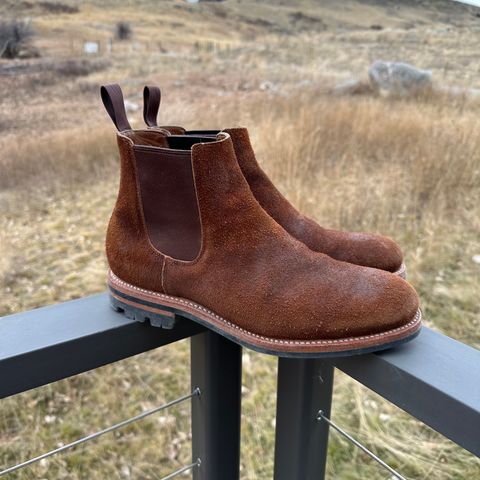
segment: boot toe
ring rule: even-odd
[[[390,272],[395,272],[399,270],[403,263],[403,254],[399,245],[393,240],[387,237],[378,235],[369,235],[370,238],[367,242],[369,251],[378,252],[374,257],[374,259],[369,266]]]
[[[330,339],[346,339],[380,334],[404,327],[415,320],[419,307],[419,300],[416,292],[408,283],[396,275],[373,268],[369,268],[332,260],[335,270],[331,270],[328,276],[333,282],[334,288],[323,288],[323,294],[317,298],[316,305],[310,304],[312,314],[316,309],[317,315],[305,316],[310,318],[309,324],[303,333],[303,338]]]
[[[409,283],[395,275],[381,272],[383,277],[389,277],[384,280],[385,284],[384,291],[381,298],[381,302],[374,317],[382,330],[389,330],[401,327],[412,321],[415,317],[419,309],[419,299],[417,293]]]
[[[396,272],[401,268],[403,261],[403,254],[398,244],[390,238],[380,235],[361,233],[343,233],[338,236],[337,246],[331,256],[339,260],[362,266],[374,268],[391,272]]]
[[[271,336],[305,340],[339,340],[381,334],[407,325],[415,319],[419,306],[418,296],[413,288],[401,278],[389,272],[338,261],[327,257],[323,259],[324,267],[298,274],[297,283],[281,291],[284,299],[282,309],[277,310],[273,318]]]
[[[356,293],[357,307],[351,316],[350,326],[347,331],[351,337],[379,334],[406,326],[415,319],[419,308],[419,300],[416,292],[411,285],[396,275],[374,269],[367,268],[368,278],[364,279],[364,283]]]

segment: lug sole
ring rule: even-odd
[[[306,341],[308,340],[293,340],[273,338],[259,335],[241,328],[202,306],[186,299],[150,291],[128,284],[109,272],[108,279],[111,305],[117,311],[121,312],[128,318],[141,322],[147,322],[156,327],[167,329],[173,329],[176,323],[184,318],[191,320],[206,327],[244,347],[263,353],[284,357],[307,358],[321,358],[359,355],[396,347],[416,337],[420,333],[422,316],[420,309],[411,321],[400,327],[375,334],[341,339]]]

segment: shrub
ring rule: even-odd
[[[77,13],[80,11],[79,7],[58,2],[47,0],[45,1],[41,1],[39,4],[43,9],[50,13],[59,14],[65,13],[66,14],[72,14]]]
[[[132,34],[132,29],[129,23],[124,21],[122,21],[117,23],[116,28],[116,35],[117,39],[122,40],[127,40],[131,38]]]
[[[0,58],[7,58],[11,59],[19,57],[22,51],[27,45],[30,39],[34,35],[34,31],[30,23],[26,21],[20,21],[15,19],[10,21],[0,21]]]

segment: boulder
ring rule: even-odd
[[[420,69],[408,64],[397,62],[375,61],[368,70],[370,84],[373,90],[377,93],[384,96],[403,97],[413,96],[430,91],[432,87],[432,75],[431,71]]]
[[[126,99],[124,102],[125,106],[125,110],[128,112],[135,112],[139,110],[140,109],[140,105],[139,104],[132,101]]]

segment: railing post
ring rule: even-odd
[[[192,389],[200,388],[200,395],[192,397],[192,451],[193,463],[200,459],[200,466],[193,468],[193,480],[239,480],[240,454],[241,387],[241,374],[242,350],[240,346],[215,333],[208,331],[191,338],[191,375]]]
[[[331,362],[313,359],[299,359],[279,358],[278,365],[277,404],[275,454],[274,480],[324,480],[326,463],[328,442],[328,424],[316,421],[317,413],[320,409],[329,416],[330,412],[333,382],[333,367]]]

